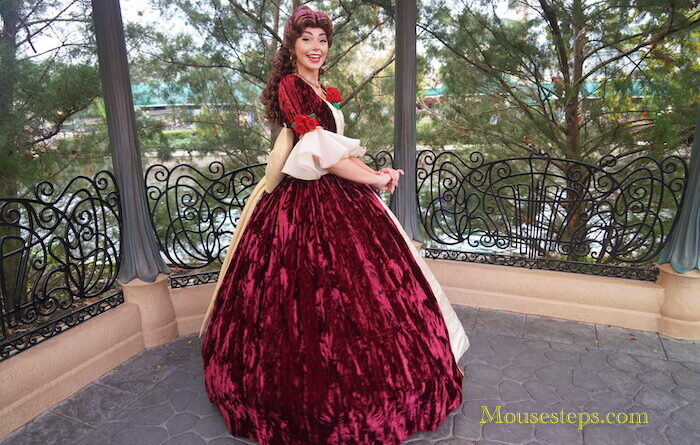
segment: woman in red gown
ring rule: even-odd
[[[468,339],[444,293],[397,220],[375,191],[394,190],[400,172],[389,168],[377,173],[359,159],[365,152],[358,140],[343,136],[344,118],[338,106],[342,94],[336,89],[320,87],[319,75],[332,41],[332,25],[326,14],[301,6],[286,21],[284,39],[263,97],[269,119],[293,128],[296,138],[282,170],[285,176],[272,193],[263,193],[252,209],[239,241],[236,254],[224,265],[210,315],[203,324],[204,378],[209,399],[218,407],[232,435],[257,441],[262,445],[321,445],[326,444],[397,445],[416,432],[435,430],[451,411],[461,406],[463,373],[456,362],[468,347]]]

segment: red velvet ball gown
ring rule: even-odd
[[[285,75],[279,86],[279,103],[288,125],[299,114],[314,114],[322,127],[301,136],[281,170],[288,174],[270,194],[264,193],[253,210],[220,285],[203,339],[204,378],[209,399],[218,407],[232,435],[268,445],[376,444],[397,445],[416,432],[435,430],[462,401],[463,374],[456,361],[468,347],[468,340],[449,302],[393,214],[371,188],[329,173],[324,168],[347,156],[364,154],[356,139],[343,137],[343,113],[321,98],[297,75]]]

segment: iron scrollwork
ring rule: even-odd
[[[221,264],[247,198],[264,173],[264,164],[256,164],[228,171],[221,162],[216,161],[209,164],[206,174],[187,164],[179,164],[171,169],[161,164],[151,165],[146,172],[146,192],[152,224],[159,244],[163,253],[171,264],[184,269],[200,269],[217,262]]]
[[[146,190],[153,227],[163,253],[173,265],[189,270],[205,268],[214,264],[221,264],[247,198],[264,173],[265,164],[257,164],[227,171],[221,162],[215,161],[208,166],[205,174],[190,165],[181,164],[171,168],[158,164],[149,167],[146,172]],[[171,282],[174,288],[191,284],[200,284],[215,281],[216,277],[207,273],[195,279],[187,275],[172,277]],[[391,165],[392,159],[390,152],[382,151],[373,156],[368,153],[369,163],[376,169]]]
[[[30,198],[12,198],[0,199],[0,359],[33,345],[66,329],[96,313],[96,306],[106,310],[104,304],[96,301],[76,311],[76,305],[85,304],[85,299],[98,298],[112,299],[107,308],[119,304],[114,287],[121,255],[120,247],[121,223],[118,189],[113,175],[107,171],[100,171],[92,178],[81,176],[75,177],[59,192],[53,184],[46,181],[37,184]]]
[[[466,162],[453,152],[436,153],[424,149],[417,158],[418,200],[422,225],[431,241],[425,247],[456,246],[455,250],[483,254],[472,258],[477,261],[487,255],[507,253],[528,262],[556,263],[555,270],[567,270],[577,272],[599,268],[602,274],[610,275],[612,265],[639,266],[645,270],[660,251],[673,226],[681,205],[687,174],[686,162],[675,155],[659,160],[643,155],[624,164],[611,154],[604,157],[596,165],[574,160],[551,157],[544,153],[535,153],[530,156],[489,161],[480,152],[471,152]],[[650,279],[654,276],[642,272],[636,278]]]

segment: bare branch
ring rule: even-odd
[[[345,96],[343,100],[339,105],[342,107],[360,91],[364,86],[370,82],[382,71],[390,64],[394,61],[395,57],[395,52],[392,52],[391,56],[387,60],[365,77],[355,89],[349,94]]]
[[[267,30],[270,35],[277,40],[278,43],[282,43],[282,39],[275,30],[274,30],[262,20],[257,17],[246,9],[241,6],[236,2],[232,0],[229,3],[232,7],[251,19]]]
[[[686,25],[675,27],[670,26],[665,29],[660,31],[646,40],[619,54],[606,60],[602,61],[596,65],[580,78],[579,82],[581,83],[604,67],[639,50],[648,46],[654,46],[662,40],[670,35],[682,30],[696,26],[700,23],[700,19],[697,19],[690,22]]]

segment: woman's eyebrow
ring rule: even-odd
[[[303,34],[309,34],[313,35],[312,33],[308,31],[304,31]],[[320,36],[326,36],[326,34],[327,33],[323,32],[318,35]]]

